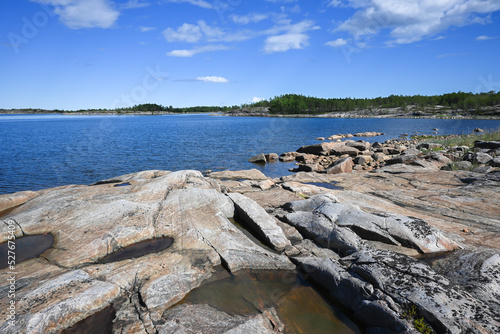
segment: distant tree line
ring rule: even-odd
[[[184,113],[207,113],[212,112],[227,111],[239,108],[239,106],[224,107],[216,106],[200,106],[180,108],[175,108],[171,106],[165,106],[158,104],[153,104],[149,103],[147,104],[141,104],[126,108],[121,108],[118,110],[125,112],[143,112],[141,111],[150,112],[161,112]]]
[[[319,114],[331,112],[343,112],[361,110],[370,110],[382,108],[401,108],[405,111],[408,106],[413,106],[418,109],[426,107],[443,106],[450,109],[475,110],[479,112],[482,108],[492,106],[500,105],[500,92],[489,91],[491,92],[474,94],[472,93],[458,92],[440,95],[429,96],[419,95],[408,96],[398,95],[391,95],[387,97],[367,98],[334,98],[326,99],[294,94],[287,94],[278,96],[268,100],[261,101],[250,106],[255,107],[269,107],[270,113],[277,114]]]

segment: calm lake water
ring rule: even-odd
[[[35,190],[67,184],[87,184],[115,176],[149,169],[174,170],[190,169],[201,170],[232,170],[258,168],[268,176],[275,177],[289,174],[288,169],[294,167],[293,163],[274,163],[261,166],[247,162],[248,158],[259,153],[281,153],[298,149],[302,145],[318,143],[316,137],[327,137],[334,134],[372,131],[385,132],[385,136],[364,139],[374,142],[398,137],[402,134],[431,134],[434,128],[439,128],[439,134],[469,134],[474,128],[495,129],[500,128],[500,120],[441,120],[419,119],[356,119],[223,117],[203,115],[125,116],[73,116],[51,115],[0,115],[0,194],[26,190]]]

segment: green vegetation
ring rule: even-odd
[[[455,146],[466,146],[473,147],[475,141],[500,141],[500,128],[495,131],[489,131],[482,133],[468,135],[452,136],[445,136],[427,137],[426,139],[432,138],[432,142],[439,143],[446,147]]]
[[[483,113],[485,108],[500,105],[500,92],[491,91],[487,93],[477,93],[477,94],[461,92],[430,96],[416,95],[411,96],[395,95],[391,95],[387,97],[379,97],[370,99],[366,98],[334,98],[326,99],[294,94],[288,94],[275,97],[269,100],[265,100],[251,105],[251,107],[269,107],[271,114],[319,114],[333,112],[343,112],[361,110],[373,111],[375,109],[386,108],[399,108],[403,111],[414,110],[429,110],[441,113],[444,110],[464,110],[471,111],[479,115]]]
[[[428,325],[423,317],[421,317],[415,305],[411,305],[403,315],[404,318],[413,324],[413,325],[418,332],[426,334],[435,334],[435,333],[432,328]]]
[[[115,111],[121,111],[122,113],[139,112],[153,112],[151,113],[160,112],[183,113],[208,113],[213,112],[228,111],[234,109],[239,108],[239,106],[226,107],[214,106],[200,106],[181,108],[175,108],[171,106],[165,106],[157,104],[150,104],[144,104],[136,105],[132,107],[128,108],[122,108]]]

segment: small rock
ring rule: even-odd
[[[320,141],[324,141],[326,139],[323,137],[317,137],[316,140]]]
[[[479,152],[475,154],[474,159],[476,161],[479,163],[483,164],[487,164],[488,163],[492,160],[493,160],[493,157],[486,153]]]
[[[470,170],[472,167],[472,163],[469,161],[459,161],[454,164],[454,166],[459,170]]]
[[[267,161],[265,154],[261,153],[249,159],[248,161],[252,163],[266,163]]]
[[[500,158],[494,158],[491,162],[490,160],[490,165],[493,167],[500,167]]]
[[[268,153],[270,154],[266,154],[265,157],[269,163],[269,161],[274,161],[278,160],[279,157],[278,154],[274,153]]]
[[[373,158],[371,156],[367,155],[363,155],[359,156],[354,159],[354,163],[358,165],[365,165],[373,161]]]
[[[480,133],[484,132],[484,130],[480,128],[476,128],[472,131],[476,133]]]

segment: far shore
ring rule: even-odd
[[[365,112],[344,112],[320,114],[273,114],[266,112],[255,112],[240,110],[229,112],[190,112],[180,113],[164,111],[136,111],[132,112],[116,111],[91,110],[87,111],[64,111],[46,110],[0,109],[0,115],[62,115],[69,116],[73,115],[78,116],[144,116],[171,115],[194,114],[207,114],[211,116],[248,117],[260,117],[283,118],[380,118],[420,119],[487,119],[496,120],[500,119],[500,114],[486,115],[475,115],[468,113],[454,113],[445,115],[441,114],[435,115],[420,113],[409,112],[405,113],[386,113],[379,111],[370,115]]]

